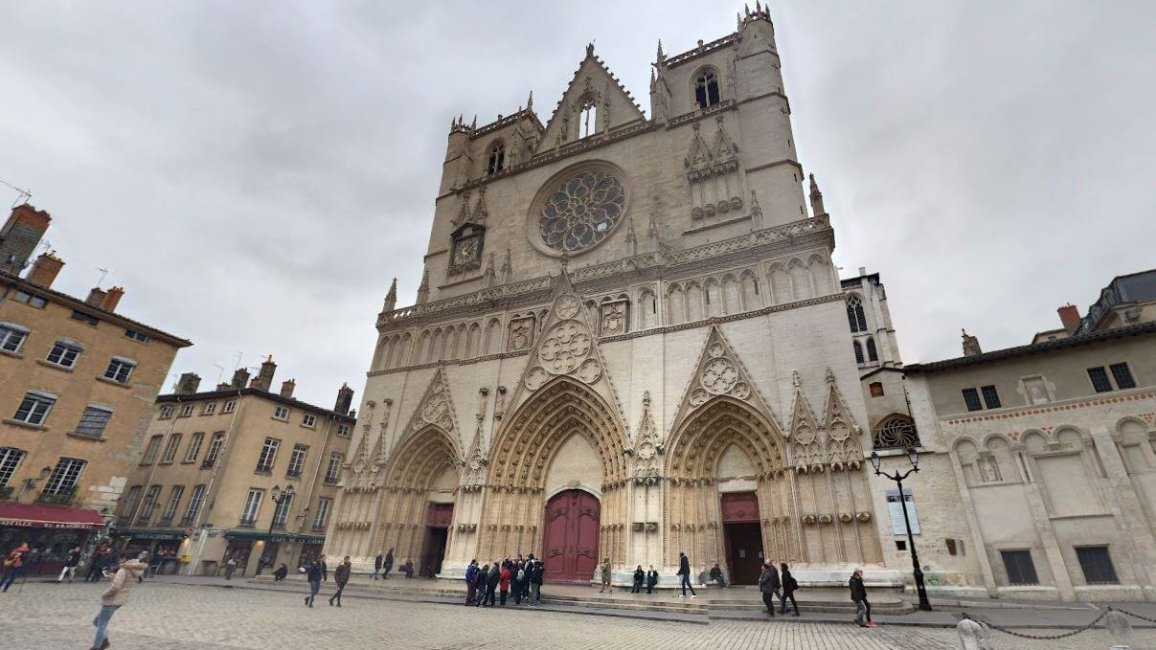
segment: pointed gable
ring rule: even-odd
[[[828,391],[825,419],[825,425],[827,437],[827,459],[833,468],[840,469],[845,467],[858,468],[862,460],[861,428],[857,425],[839,390],[834,374],[828,369],[827,373]]]
[[[825,465],[826,458],[823,448],[823,425],[817,419],[812,408],[803,391],[799,374],[796,370],[793,374],[794,392],[791,421],[789,429],[790,439],[790,462],[799,472],[820,471]]]
[[[449,385],[444,368],[439,368],[431,380],[408,425],[401,433],[403,439],[408,437],[429,426],[434,426],[445,432],[454,444],[455,453],[460,459],[463,443],[457,418],[453,406]]]
[[[602,134],[623,125],[646,119],[641,108],[629,92],[594,53],[593,44],[587,46],[587,53],[558,104],[537,147],[539,153],[577,140],[580,132],[579,123],[580,114],[585,106],[592,105],[596,108],[596,125],[591,125],[591,132]]]

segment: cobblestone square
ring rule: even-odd
[[[774,622],[712,621],[707,625],[528,609],[486,609],[347,596],[341,609],[326,604],[332,586],[326,585],[313,609],[305,608],[302,593],[177,584],[152,581],[134,590],[131,602],[115,615],[109,629],[114,650],[171,650],[230,648],[294,650],[300,648],[385,648],[439,650],[546,648],[560,650],[615,647],[625,650],[659,648],[711,649],[856,650],[956,649],[960,646],[953,629],[885,625],[868,631],[849,624],[803,622],[778,619]],[[102,585],[27,583],[0,595],[0,636],[4,650],[89,649]],[[1106,649],[1111,645],[1104,630],[1093,630],[1062,641],[1042,642],[1000,636],[995,639],[997,650]],[[1138,637],[1151,648],[1156,632],[1143,629]]]

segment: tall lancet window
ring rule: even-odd
[[[504,169],[505,149],[504,143],[499,140],[492,144],[489,150],[488,159],[487,174],[493,174],[498,173]]]
[[[718,79],[716,73],[712,70],[705,70],[696,77],[695,92],[695,96],[696,102],[700,108],[707,108],[715,105],[720,102],[720,97]]]
[[[593,100],[587,99],[582,105],[579,115],[579,138],[584,138],[593,135],[597,132],[597,105]]]

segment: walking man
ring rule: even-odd
[[[316,560],[309,563],[305,568],[306,576],[310,586],[310,594],[305,599],[305,604],[309,607],[313,607],[315,597],[319,591],[322,578],[322,570],[320,560]]]
[[[610,560],[607,556],[603,561],[600,568],[601,578],[601,587],[599,593],[603,593],[603,589],[609,589],[609,593],[613,594],[613,588],[611,582],[612,573]]]
[[[383,579],[387,579],[389,574],[393,567],[394,563],[394,550],[392,547],[386,555],[383,564],[383,573],[382,575]]]
[[[780,587],[780,580],[778,572],[770,561],[766,561],[763,565],[763,570],[760,576],[759,581],[760,592],[769,617],[775,617],[775,596]]]
[[[540,602],[541,596],[541,588],[543,581],[544,565],[541,560],[537,560],[530,556],[533,564],[533,568],[530,579],[531,593],[533,606],[537,606]]]
[[[855,603],[857,608],[855,622],[862,627],[877,627],[872,621],[870,613],[870,605],[867,598],[867,594],[862,576],[862,570],[857,568],[850,579],[849,584],[851,599]]]
[[[330,607],[334,605],[336,599],[336,606],[341,608],[341,595],[350,577],[351,571],[350,556],[345,556],[341,563],[337,567],[334,573],[335,582],[337,586],[337,590],[329,600]]]
[[[383,554],[379,552],[375,558],[375,568],[372,577],[373,581],[379,579],[379,575],[381,571],[383,564]]]
[[[232,577],[237,565],[237,562],[234,556],[231,553],[226,563],[225,574],[226,580],[231,580]]]
[[[125,560],[123,555],[116,559],[122,560],[119,568],[113,576],[104,571],[104,576],[112,580],[111,584],[101,597],[101,610],[93,620],[93,624],[96,628],[96,633],[91,650],[103,650],[110,647],[107,631],[108,623],[115,612],[126,603],[130,592],[139,582],[139,578],[148,566],[138,560]]]
[[[691,570],[688,557],[683,552],[679,552],[679,569],[678,574],[681,578],[681,585],[682,593],[680,597],[686,598],[687,587],[691,593],[692,598],[696,596],[691,580]]]
[[[73,581],[75,571],[79,563],[81,555],[81,551],[80,547],[73,547],[69,552],[62,570],[56,582],[61,583],[67,575],[69,584]]]
[[[800,615],[794,593],[798,588],[798,583],[791,573],[786,563],[780,563],[781,572],[782,594],[780,598],[780,612],[785,615],[787,613],[786,606],[786,601],[790,599],[795,617]]]

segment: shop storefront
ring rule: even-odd
[[[187,531],[174,529],[168,530],[146,530],[128,529],[119,531],[117,538],[123,551],[135,556],[142,552],[148,552],[148,563],[151,574],[175,574],[179,572],[183,561],[187,561],[187,556],[189,543]]]
[[[269,533],[246,530],[242,531],[230,530],[224,534],[227,541],[227,549],[221,561],[223,565],[231,555],[237,561],[236,575],[252,575],[273,570],[283,562],[292,572],[307,560],[319,555],[325,539],[323,535],[298,534],[279,532]]]
[[[24,504],[13,502],[0,502],[0,551],[4,552],[23,543],[37,553],[30,553],[25,568],[25,575],[45,575],[59,573],[70,549],[74,547],[84,548],[93,534],[103,528],[105,521],[98,512],[89,509],[39,504]]]

